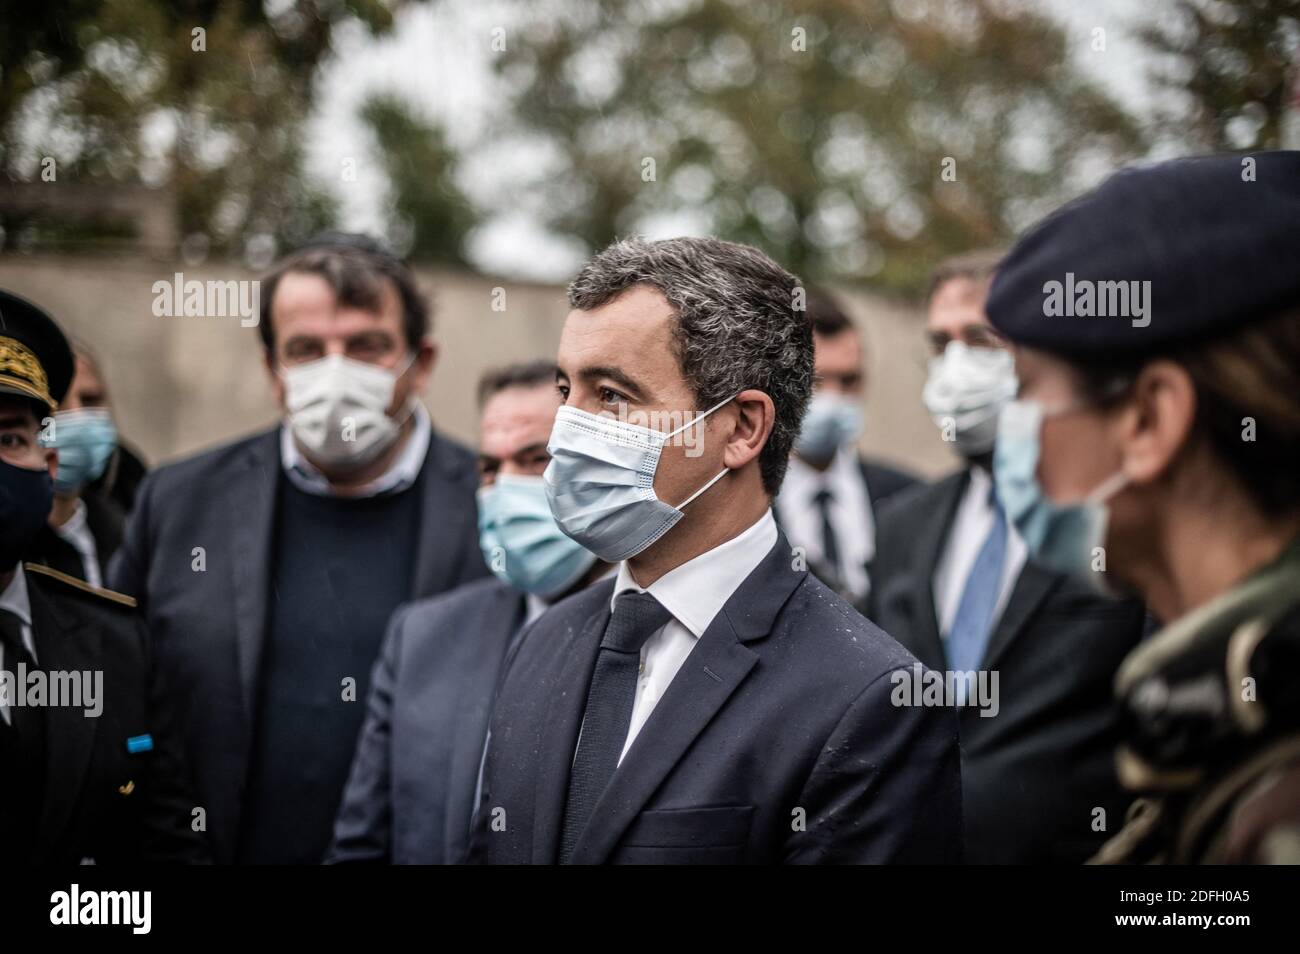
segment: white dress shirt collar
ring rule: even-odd
[[[34,642],[32,631],[30,600],[23,567],[21,563],[16,567],[13,577],[8,585],[0,595],[0,608],[9,611],[19,618],[22,624],[22,637],[24,646],[32,657],[36,658]],[[3,646],[0,644],[0,667],[3,666]]]
[[[611,610],[618,595],[626,591],[649,592],[697,639],[701,637],[726,602],[769,552],[779,538],[772,512],[769,508],[755,523],[737,536],[666,573],[648,588],[637,585],[625,561],[620,564],[611,603]]]
[[[413,429],[405,444],[389,468],[376,479],[348,496],[369,497],[405,490],[415,483],[425,460],[432,437],[431,418],[423,404],[417,400],[412,414]],[[301,491],[318,496],[335,496],[330,484],[323,473],[302,454],[294,440],[288,421],[281,426],[281,462],[287,477]]]

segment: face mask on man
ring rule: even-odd
[[[931,359],[928,378],[923,390],[922,399],[933,420],[946,436],[950,433],[959,453],[967,457],[976,457],[988,453],[993,447],[997,433],[999,412],[1015,395],[1018,387],[1012,353],[1002,348],[974,347],[955,340],[948,343],[942,354]]]
[[[117,445],[117,433],[110,413],[105,408],[85,408],[58,412],[55,417],[52,446],[58,450],[58,466],[53,488],[58,493],[70,495],[102,476]]]
[[[563,533],[550,510],[545,481],[541,476],[499,475],[492,485],[480,488],[477,494],[481,550],[488,565],[499,579],[517,588],[544,598],[551,598],[565,592],[582,578],[595,563],[597,556]]]
[[[400,369],[389,369],[333,354],[314,361],[282,368],[290,426],[296,439],[313,459],[327,466],[363,466],[375,460],[397,440],[402,423],[415,407],[411,401],[399,420],[387,414],[399,378],[415,360],[415,355]]]
[[[7,572],[13,569],[26,553],[33,540],[46,524],[53,504],[53,484],[47,469],[28,469],[0,461],[0,572]]]
[[[1010,402],[1002,412],[994,451],[993,474],[997,494],[1008,517],[1026,543],[1030,555],[1044,567],[1085,580],[1100,593],[1114,595],[1101,571],[1093,567],[1099,549],[1105,546],[1109,518],[1108,501],[1128,484],[1128,477],[1121,471],[1104,480],[1084,500],[1070,504],[1055,504],[1044,492],[1036,476],[1040,455],[1040,437],[1043,418],[1073,410],[1069,407],[1046,411],[1039,401],[1022,400]]]
[[[736,396],[724,400],[672,432],[662,432],[563,406],[558,411],[548,447],[552,458],[543,475],[552,514],[563,531],[606,562],[619,562],[639,554],[659,539],[683,517],[683,509],[728,473],[726,467],[676,507],[657,499],[653,484],[662,450],[669,439],[698,424]]]
[[[812,395],[793,448],[799,456],[807,460],[818,461],[830,460],[841,446],[855,442],[862,432],[864,425],[864,413],[858,399],[851,396],[825,391],[817,391]]]

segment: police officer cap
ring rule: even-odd
[[[65,336],[50,316],[40,307],[4,289],[0,289],[0,392],[35,399],[53,412],[69,390],[74,371],[73,353]]]
[[[1076,356],[1136,355],[1173,344],[1218,336],[1300,304],[1300,151],[1277,151],[1185,158],[1120,171],[1087,194],[1055,211],[1023,237],[1000,264],[986,305],[990,322],[1003,336],[1019,344]]]

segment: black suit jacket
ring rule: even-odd
[[[866,485],[869,504],[873,517],[886,502],[897,494],[919,484],[919,480],[915,475],[863,457],[858,457],[859,470]],[[836,570],[818,561],[811,561],[810,570],[829,587],[847,600],[860,612],[866,613],[866,599],[848,592]],[[870,581],[871,567],[868,562],[867,570]],[[778,508],[773,508],[774,515],[778,514]]]
[[[125,516],[117,502],[89,489],[81,495],[86,511],[86,524],[95,544],[101,579],[107,579],[108,566],[112,557],[121,544],[124,536]],[[27,558],[79,579],[86,579],[86,571],[79,551],[47,524],[32,543]]]
[[[860,458],[859,463],[868,491],[869,500],[874,514],[880,506],[896,494],[918,484],[919,480],[914,474],[865,458]]]
[[[955,714],[951,708],[895,707],[891,674],[912,666],[913,657],[799,566],[783,536],[730,598],[692,650],[628,751],[575,846],[574,863],[690,863],[945,862],[959,860],[961,840],[959,758]],[[613,581],[598,583],[554,606],[526,631],[503,680],[492,722],[471,860],[489,863],[553,863],[557,861],[569,774],[599,644],[609,618]]]
[[[35,827],[32,861],[43,864],[167,862],[202,862],[210,859],[205,838],[192,829],[194,800],[167,696],[162,690],[142,623],[125,600],[29,563],[26,575],[38,665],[43,671],[102,672],[101,712],[86,718],[84,707],[44,706],[46,768],[40,817],[18,821]],[[130,752],[126,740],[149,735],[153,748]],[[21,779],[6,778],[4,785],[23,784]]]
[[[976,706],[961,711],[966,859],[972,863],[1078,863],[1090,856],[1122,822],[1127,801],[1114,774],[1113,754],[1119,733],[1111,685],[1119,663],[1142,637],[1145,613],[1139,603],[1110,601],[1093,593],[1085,584],[1046,570],[1030,561],[1025,564],[991,636],[981,668],[998,672],[999,712],[984,718]],[[895,498],[879,516],[869,616],[892,633],[930,669],[947,669],[931,584],[969,475],[963,471]],[[1094,808],[1105,808],[1106,830],[1094,830]]]
[[[525,617],[524,593],[490,577],[467,584],[450,593],[402,606],[395,612],[372,676],[367,715],[339,812],[327,863],[378,862],[401,864],[450,864],[462,861],[468,846],[473,805],[493,694],[508,649]]]
[[[150,472],[141,486],[123,545],[110,565],[109,586],[138,598],[170,689],[176,692],[182,729],[201,798],[207,810],[215,857],[222,864],[234,860],[252,741],[254,706],[266,632],[276,499],[281,473],[279,428]],[[412,599],[440,593],[486,573],[477,539],[475,493],[477,477],[471,452],[434,433],[416,491],[422,495],[415,560],[411,568],[410,595]],[[327,612],[331,593],[322,593],[322,612]],[[203,569],[197,569],[198,547],[202,548]]]

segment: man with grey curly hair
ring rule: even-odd
[[[780,534],[771,511],[812,386],[813,344],[799,280],[754,248],[711,239],[683,238],[653,242],[635,238],[615,243],[586,264],[568,289],[571,306],[559,346],[557,383],[563,402],[551,434],[545,478],[550,509],[564,532],[619,569],[616,576],[555,605],[523,636],[500,686],[487,747],[471,860],[493,863],[953,862],[961,857],[960,789],[956,721],[951,708],[899,704],[896,687],[921,668],[905,650],[807,572],[804,558]]]

